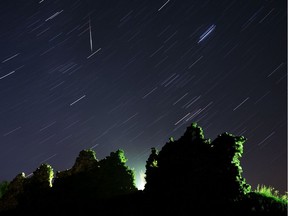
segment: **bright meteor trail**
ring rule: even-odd
[[[92,33],[91,24],[90,15],[89,17],[89,29],[90,43],[90,48],[92,54],[93,52],[93,44]]]
[[[213,25],[209,27],[209,29],[204,32],[200,37],[198,43],[199,43],[205,39],[216,27],[217,26],[213,24]]]

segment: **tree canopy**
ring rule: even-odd
[[[153,147],[145,165],[146,170],[145,175],[146,184],[144,191],[138,191],[135,185],[135,172],[125,164],[129,160],[125,157],[124,150],[119,149],[111,153],[102,160],[97,160],[95,150],[85,149],[79,152],[74,164],[70,169],[55,172],[49,164],[42,164],[28,177],[23,173],[18,174],[11,182],[1,182],[0,187],[0,212],[7,216],[27,213],[37,215],[50,215],[49,209],[64,215],[75,214],[84,215],[96,210],[99,215],[135,215],[136,211],[138,216],[151,215],[186,215],[191,213],[231,215],[263,215],[284,216],[287,211],[287,196],[278,197],[265,187],[256,191],[252,191],[250,186],[242,175],[243,171],[240,162],[244,149],[246,138],[242,136],[236,136],[225,132],[217,136],[213,141],[205,138],[203,130],[196,122],[188,126],[183,136],[178,139],[169,138],[167,143],[159,150]]]

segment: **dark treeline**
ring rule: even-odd
[[[133,215],[137,216],[188,215],[207,215],[211,214],[230,215],[287,215],[287,197],[283,198],[251,190],[251,187],[242,176],[242,169],[240,163],[240,159],[243,153],[243,145],[246,140],[243,136],[236,136],[226,133],[221,134],[214,140],[205,139],[202,128],[194,123],[186,129],[183,136],[176,140],[171,137],[159,152],[156,148],[151,148],[151,153],[146,162],[146,184],[143,192],[135,187],[135,177],[133,171],[126,164],[127,160],[123,150],[119,149],[100,161],[96,157],[96,153],[92,150],[82,150],[71,169],[54,173],[53,168],[48,164],[43,164],[33,172],[32,177],[25,177],[24,173],[19,174],[10,182],[2,182],[0,189],[0,215],[49,215],[54,214],[71,215]]]

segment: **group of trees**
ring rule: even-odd
[[[214,213],[233,215],[264,215],[262,214],[284,215],[287,210],[287,200],[282,199],[281,201],[274,196],[269,197],[251,190],[251,187],[242,176],[243,171],[240,162],[243,152],[243,148],[246,138],[242,136],[237,136],[227,133],[220,134],[215,140],[205,139],[203,129],[194,122],[186,130],[183,136],[176,140],[171,137],[168,142],[164,145],[160,151],[154,148],[151,149],[151,153],[147,160],[146,167],[146,181],[145,190],[156,203],[159,199],[163,200],[163,205],[158,206],[161,213],[166,206],[177,206],[167,211],[168,213],[174,210],[176,214],[185,215],[185,212],[191,212],[198,211],[205,215]]]
[[[48,164],[41,164],[33,173],[32,177],[26,177],[24,173],[17,175],[9,184],[6,188],[4,194],[0,200],[0,210],[4,211],[16,209],[26,210],[36,208],[39,210],[47,208],[47,207],[65,211],[66,206],[80,207],[91,200],[95,200],[106,199],[138,191],[135,185],[135,177],[133,172],[126,164],[127,160],[122,149],[120,149],[115,152],[111,152],[110,155],[100,161],[96,159],[96,153],[92,150],[82,150],[79,154],[72,168],[64,171],[59,171],[54,174],[53,168]]]
[[[242,169],[239,162],[243,152],[243,143],[247,140],[242,136],[233,136],[232,134],[224,133],[220,135],[212,142],[204,137],[202,128],[196,124],[192,124],[181,138],[175,142],[172,138],[158,154],[154,147],[147,161],[146,169],[147,183],[146,188],[153,191],[160,190],[166,191],[169,187],[169,193],[172,191],[176,193],[184,191],[188,193],[200,190],[202,195],[204,192],[218,194],[221,192],[225,198],[233,199],[238,196],[249,192],[251,187],[242,176]],[[198,187],[204,185],[206,187]]]
[[[118,150],[100,161],[96,159],[96,153],[92,150],[81,150],[72,168],[64,171],[58,171],[55,175],[51,165],[43,164],[35,171],[31,177],[25,177],[24,173],[17,175],[13,181],[3,183],[0,188],[0,195],[4,194],[0,200],[0,212],[9,215],[15,215],[15,213],[26,212],[44,215],[47,208],[55,210],[64,215],[73,214],[85,215],[86,213],[97,209],[95,214],[106,215],[116,214],[121,215],[163,215],[167,214],[184,215],[188,213],[200,212],[204,214],[241,215],[286,215],[287,209],[287,197],[280,199],[270,193],[258,191],[252,191],[250,186],[242,176],[242,169],[240,163],[240,159],[243,153],[243,145],[246,140],[243,136],[237,136],[227,133],[221,134],[214,140],[205,139],[202,128],[195,123],[188,127],[183,136],[176,140],[171,137],[160,151],[155,148],[151,148],[151,153],[146,162],[146,183],[144,191],[138,191],[135,186],[135,177],[133,171],[126,164],[127,160],[123,150]]]

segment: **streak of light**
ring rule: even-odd
[[[54,49],[55,47],[54,46],[48,49],[39,55],[42,56]]]
[[[44,25],[44,23],[41,24],[32,29],[29,33],[34,31],[38,29]]]
[[[204,57],[202,56],[201,56],[195,61],[194,62],[194,63],[187,68],[190,69],[192,67],[199,61]]]
[[[194,121],[199,122],[209,114],[207,113],[205,114],[204,115],[200,117],[199,115],[199,118],[196,120]],[[203,111],[202,109],[201,112]]]
[[[242,28],[241,31],[241,32],[247,28],[256,18],[259,13],[263,8],[262,6],[260,9],[255,12],[252,16],[252,18],[251,16],[247,22],[243,24],[241,28]]]
[[[174,32],[171,36],[167,38],[164,42],[165,43],[170,40],[173,36],[177,34],[178,31]]]
[[[55,136],[55,134],[52,135],[45,139],[39,142],[39,144],[41,144],[49,140]]]
[[[54,14],[45,20],[46,23],[47,21],[52,19],[59,15],[59,14],[63,12],[63,10],[59,11]]]
[[[170,80],[168,79],[170,79],[177,74],[175,73],[173,74],[163,82],[160,84],[163,85],[167,82]]]
[[[135,140],[141,136],[144,132],[145,131],[141,131],[140,133],[135,136],[135,137],[128,141],[131,142]]]
[[[73,73],[83,67],[81,65],[79,66],[70,72],[69,75],[73,74]]]
[[[16,72],[14,71],[11,72],[1,77],[0,76],[0,80],[3,79],[8,76]]]
[[[76,121],[75,121],[64,128],[63,130],[65,130],[71,127],[80,121],[78,120]]]
[[[235,111],[237,109],[249,99],[249,97],[248,97],[237,106],[232,110]]]
[[[50,88],[49,91],[50,91],[58,87],[64,83],[66,81],[62,81],[62,82]]]
[[[92,149],[98,146],[100,144],[96,143],[98,144],[93,145],[90,149]]]
[[[178,124],[188,116],[190,115],[190,112],[187,114],[179,120],[174,124],[176,126]]]
[[[258,146],[262,145],[265,141],[275,134],[275,131],[274,131],[270,134],[263,140],[259,143],[258,142]]]
[[[40,36],[50,29],[49,27],[45,29],[36,35],[36,37],[39,37]]]
[[[176,76],[165,85],[164,87],[166,87],[175,80],[179,77],[179,74]]]
[[[149,56],[150,58],[154,56],[157,52],[161,50],[164,46],[163,45],[159,48]]]
[[[198,43],[200,43],[202,41],[215,29],[216,25],[213,24],[213,25],[209,27],[209,29],[204,32],[200,37]]]
[[[188,118],[187,117],[186,121],[192,120],[191,119],[196,116],[202,112],[202,109],[201,108],[199,109],[192,115]]]
[[[5,136],[9,136],[7,135],[11,134],[16,131],[22,128],[20,127],[17,128],[12,130],[2,135]]]
[[[2,63],[4,63],[18,56],[20,53],[18,53],[2,61]]]
[[[76,65],[77,67],[77,64],[73,64],[75,65],[72,65],[67,68],[65,69],[67,70],[59,70],[63,72],[61,73],[64,74],[75,67]]]
[[[120,19],[120,23],[121,22],[127,18],[133,11],[132,9],[131,11],[122,18]]]
[[[91,24],[91,20],[89,15],[89,30],[90,42],[90,46],[91,54],[93,51],[93,40],[92,35]]]
[[[64,33],[62,32],[60,32],[60,33],[50,39],[49,38],[49,42],[53,41],[54,40],[58,37]]]
[[[147,124],[147,128],[150,127],[158,122],[162,119],[167,115],[167,113],[163,115],[158,118],[148,125]]]
[[[34,22],[28,25],[26,28],[30,28],[31,27],[40,21],[40,19],[39,19]]]
[[[77,25],[77,26],[65,34],[67,35],[71,34],[73,31],[77,30],[80,26],[81,25]]]
[[[71,135],[69,135],[59,141],[55,143],[57,144],[56,145],[70,138],[71,137],[73,136]]]
[[[169,46],[165,51],[164,49],[164,53],[168,52],[170,49],[178,43],[177,39],[176,41]]]
[[[256,104],[260,101],[267,95],[271,92],[269,91],[267,92],[254,103]]]
[[[189,94],[187,93],[185,94],[175,102],[172,104],[175,105],[180,101],[186,96]]]
[[[166,0],[168,1],[164,3],[158,10],[159,11],[164,7],[167,5],[170,0]]]
[[[21,66],[15,69],[15,71],[16,71],[24,67],[24,65]]]
[[[33,172],[25,176],[26,178],[32,176],[33,176]]]
[[[117,123],[115,123],[115,124],[106,130],[99,136],[93,139],[92,142],[94,142],[98,140],[107,134],[109,131],[117,126]]]
[[[273,74],[281,67],[285,64],[282,62],[279,66],[272,71],[267,77],[267,78],[271,76]]]
[[[101,48],[100,48],[87,57],[87,59],[88,59],[101,50]]]
[[[144,99],[152,93],[158,88],[156,87],[153,89],[145,95],[141,98]]]
[[[212,101],[208,104],[203,108],[202,107],[202,111],[203,111],[212,104],[213,104],[213,101]]]
[[[126,123],[133,118],[139,114],[137,113],[134,114],[134,115],[130,117],[121,124],[124,124]]]
[[[186,110],[188,108],[202,97],[201,96],[200,94],[198,97],[196,96],[190,100],[183,106],[181,107],[184,108],[184,106]]]
[[[155,65],[155,69],[157,67],[162,63],[169,57],[167,56]]]
[[[56,121],[53,122],[44,127],[39,130],[40,131],[42,131],[50,127],[56,123]]]
[[[268,14],[263,17],[265,18],[263,18],[258,22],[261,23],[273,12],[275,8],[273,8],[273,10],[272,8]]]
[[[83,95],[83,96],[71,103],[70,106],[71,106],[78,102],[87,96],[85,95]]]
[[[163,34],[169,29],[171,25],[168,25],[165,29],[158,34],[157,37],[159,37]]]
[[[280,84],[278,83],[283,80],[287,75],[288,74],[284,74],[281,78],[276,81],[276,84]]]
[[[39,163],[41,164],[49,160],[57,155],[58,154],[55,154],[42,161]]]
[[[225,59],[229,54],[230,56],[230,52],[231,54],[233,50],[237,47],[238,47],[238,44],[237,44],[231,48],[224,56]]]

